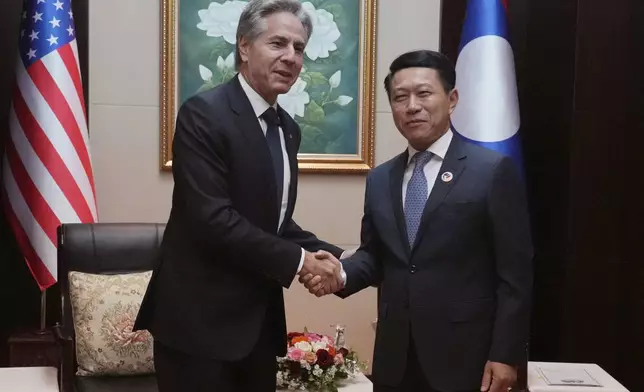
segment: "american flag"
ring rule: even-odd
[[[2,191],[5,213],[26,261],[41,290],[48,288],[57,281],[57,245],[56,230],[61,223],[96,222],[97,218],[93,173],[91,163],[84,101],[71,0],[26,0],[23,7],[19,46],[19,58],[16,69],[16,86],[13,92],[9,118],[10,131],[3,158],[3,184]]]

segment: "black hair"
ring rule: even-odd
[[[388,96],[391,100],[391,83],[394,76],[398,71],[408,68],[417,67],[424,67],[436,70],[444,90],[448,93],[455,87],[456,75],[455,69],[451,61],[443,54],[435,51],[427,50],[418,50],[405,53],[401,55],[392,62],[389,69],[390,71],[384,81],[384,86]]]

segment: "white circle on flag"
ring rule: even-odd
[[[497,36],[484,36],[471,41],[463,48],[457,60],[456,69],[457,78],[456,85],[459,92],[459,101],[452,115],[451,119],[456,130],[462,135],[472,140],[484,142],[497,142],[505,140],[516,134],[520,125],[520,118],[512,49],[508,42],[504,38]]]

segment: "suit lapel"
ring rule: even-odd
[[[402,186],[404,173],[407,163],[408,157],[408,153],[406,150],[404,153],[400,154],[394,163],[390,171],[390,188],[393,211],[399,234],[401,243],[407,257],[408,259],[411,254],[409,244],[406,228],[406,225],[403,208],[402,197]]]
[[[453,188],[465,167],[465,160],[466,156],[463,152],[462,146],[462,142],[457,135],[454,135],[446,155],[424,209],[414,246],[414,250],[417,247],[421,240],[429,219],[431,215],[442,202]],[[443,174],[448,176],[443,180]]]
[[[240,84],[238,73],[229,83],[228,95],[231,108],[237,115],[235,119],[237,127],[248,142],[246,151],[247,159],[262,162],[256,166],[262,171],[258,177],[257,181],[263,181],[267,187],[267,205],[274,206],[278,205],[276,184],[274,180],[275,176],[269,148],[264,134],[250,102]],[[279,210],[275,210],[275,222],[279,222]]]

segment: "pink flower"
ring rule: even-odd
[[[288,350],[287,357],[291,360],[300,362],[305,357],[305,353],[301,350],[295,347],[289,347]]]
[[[321,341],[321,336],[317,334],[311,333],[305,333],[305,337],[310,341],[308,342],[316,342]]]
[[[336,354],[334,360],[334,364],[336,365],[340,365],[344,364],[344,358],[342,354]]]

